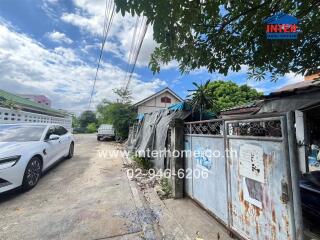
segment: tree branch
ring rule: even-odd
[[[253,11],[255,11],[262,7],[271,2],[272,1],[267,1],[259,5],[249,9],[233,17],[227,21],[223,22],[221,26],[218,31],[218,33],[221,33],[227,25],[228,25],[232,22],[238,19],[242,16],[244,16]]]

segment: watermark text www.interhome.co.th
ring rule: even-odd
[[[158,150],[153,150],[147,149],[145,150],[139,150],[131,154],[132,156],[136,156],[150,159],[163,158],[179,157],[188,158],[197,158],[204,157],[212,159],[219,158],[228,157],[226,158],[233,157],[237,157],[237,151],[227,149],[224,151],[207,149],[195,150],[172,150],[168,149]],[[128,157],[130,154],[127,150],[99,150],[97,155],[101,158],[109,158]]]

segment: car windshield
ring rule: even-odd
[[[33,126],[13,125],[0,125],[0,142],[20,142],[35,141],[39,141],[46,127],[44,126]]]
[[[112,130],[113,128],[113,126],[111,125],[102,125],[98,128],[101,130]]]

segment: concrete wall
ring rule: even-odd
[[[53,124],[59,124],[63,126],[70,131],[72,131],[72,118],[71,116],[61,117],[56,117],[43,114],[34,113],[20,110],[11,109],[0,107],[0,124],[4,124],[25,123],[32,123]]]
[[[138,114],[143,113],[149,113],[157,110],[160,109],[166,108],[172,104],[174,104],[180,102],[180,100],[178,99],[170,93],[169,92],[165,92],[157,96],[138,106]],[[162,103],[161,100],[162,97],[168,97],[171,99],[171,103]]]

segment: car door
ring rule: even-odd
[[[69,150],[71,142],[71,136],[68,131],[67,129],[66,129],[62,126],[57,126],[58,130],[58,134],[60,137],[60,145],[61,157],[66,156],[69,152]]]
[[[50,135],[54,134],[55,135],[60,135],[58,134],[59,132],[57,126],[50,126],[45,136],[45,141],[46,147],[45,151],[46,161],[44,168],[47,168],[60,158],[61,152],[61,141],[60,139],[54,140],[49,140]]]

